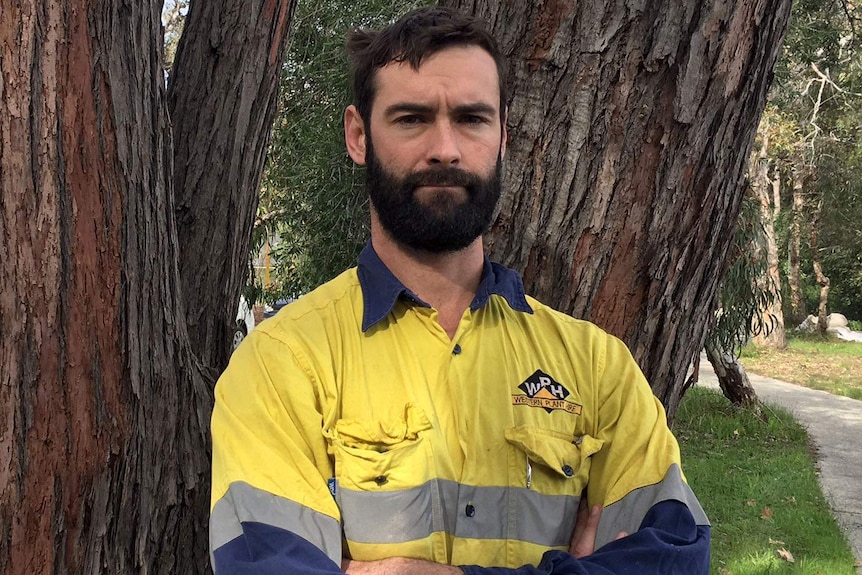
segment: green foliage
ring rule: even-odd
[[[674,430],[680,442],[684,471],[712,523],[712,575],[757,575],[806,575],[820,573],[834,575],[855,575],[854,559],[820,490],[805,431],[784,410],[774,409],[765,422],[752,411],[733,406],[717,392],[695,387],[685,395],[678,413]],[[782,549],[791,552],[795,562],[791,563],[779,558],[778,551]]]
[[[811,270],[812,255],[806,244],[811,215],[818,213],[818,253],[826,275],[830,278],[829,310],[841,312],[850,317],[862,317],[862,198],[862,87],[862,38],[858,35],[862,21],[862,8],[845,0],[797,0],[794,4],[792,20],[785,39],[784,53],[776,68],[775,78],[761,130],[769,130],[769,155],[779,166],[785,182],[784,190],[789,191],[791,174],[794,170],[807,174],[804,190],[805,199],[802,260],[803,288],[808,309],[815,309],[819,300],[819,288]],[[787,221],[781,220],[775,223],[781,246],[787,246]],[[785,193],[782,219],[789,213],[789,193]]]
[[[353,27],[376,27],[423,3],[412,0],[354,2],[345,0],[299,3],[293,27],[293,34],[281,82],[278,115],[274,124],[270,154],[262,185],[259,213],[254,240],[258,250],[266,239],[279,238],[273,244],[275,286],[265,299],[303,293],[330,279],[353,264],[368,235],[367,198],[363,188],[365,171],[353,165],[346,152],[343,131],[343,110],[350,101],[347,60],[344,45],[346,32]]]
[[[763,278],[768,278],[768,263],[765,244],[765,232],[760,213],[760,204],[750,194],[746,194],[741,208],[730,256],[731,260],[720,290],[720,305],[715,317],[715,321],[708,335],[708,344],[722,350],[738,353],[752,335],[767,334],[773,329],[775,319],[765,320],[760,311],[771,306],[776,298],[776,289]]]

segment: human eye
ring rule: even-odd
[[[465,114],[460,120],[461,123],[470,126],[482,126],[490,123],[490,119],[486,116],[475,114]]]
[[[407,127],[416,126],[422,123],[423,119],[420,115],[416,114],[405,114],[407,115],[402,115],[395,118],[395,123],[399,125]]]

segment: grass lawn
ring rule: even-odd
[[[749,412],[733,407],[719,392],[694,387],[684,398],[673,429],[680,442],[685,473],[712,523],[712,575],[855,575],[855,561],[840,530],[830,512],[818,485],[806,433],[787,412],[768,408],[768,422],[762,421]]]
[[[740,359],[746,370],[764,376],[857,399],[862,399],[862,342],[842,342],[832,339],[825,339],[818,335],[797,335],[788,338],[788,348],[781,351],[750,345],[744,348]]]

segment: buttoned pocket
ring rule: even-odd
[[[588,482],[590,467],[590,457],[601,449],[603,442],[588,435],[576,436],[526,425],[522,425],[505,430],[505,437],[515,450],[510,466],[514,484],[551,495],[568,495],[579,496]]]
[[[433,460],[428,439],[422,433],[432,428],[431,423],[422,409],[412,404],[406,404],[403,417],[381,420],[344,419],[336,423],[332,441],[335,463],[335,474],[339,487],[356,491],[389,491],[406,489],[419,486],[433,477]]]

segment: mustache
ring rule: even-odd
[[[441,167],[433,167],[411,173],[405,178],[403,182],[407,187],[412,188],[427,186],[458,186],[467,188],[476,186],[481,183],[481,179],[476,175],[459,168],[453,167],[439,166]]]

